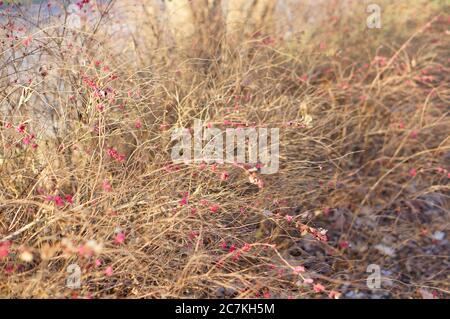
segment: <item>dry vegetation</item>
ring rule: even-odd
[[[249,1],[230,20],[221,1],[178,0],[186,5],[183,12],[190,20],[172,28],[167,17],[173,14],[149,1],[79,1],[88,14],[74,30],[69,23],[68,1],[51,1],[51,9],[61,9],[46,20],[47,2],[38,11],[28,12],[27,7],[3,4],[0,8],[0,297],[81,298],[324,298],[418,298],[449,297],[449,244],[448,240],[450,159],[449,128],[449,40],[450,12],[444,1],[376,1],[382,8],[382,29],[366,29],[365,1],[325,1],[313,9],[299,3],[284,11],[273,1]],[[191,126],[196,118],[222,129],[235,125],[280,128],[280,168],[277,174],[256,176],[264,182],[258,187],[248,169],[231,165],[172,164],[170,155],[172,129]],[[366,286],[368,264],[380,265],[383,277],[381,289],[371,290]],[[81,289],[67,289],[68,265],[81,266]],[[129,27],[128,32],[117,27],[117,19]],[[315,22],[307,22],[315,14]]]

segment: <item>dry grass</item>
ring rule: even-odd
[[[2,115],[0,133],[0,297],[187,298],[235,297],[312,298],[327,297],[332,290],[346,296],[405,298],[428,296],[449,297],[449,241],[437,234],[448,232],[450,160],[449,129],[449,7],[442,1],[378,1],[382,9],[383,29],[365,29],[365,3],[329,1],[316,10],[321,19],[311,25],[304,22],[304,6],[295,6],[290,26],[281,25],[273,0],[249,6],[233,23],[224,19],[218,0],[207,6],[201,0],[188,7],[192,32],[187,36],[168,31],[162,15],[144,0],[138,19],[121,1],[103,5],[89,26],[77,31],[61,27],[65,15],[29,28],[30,15],[2,9],[0,93]],[[274,175],[261,175],[265,185],[261,189],[249,182],[249,171],[232,165],[171,165],[171,131],[177,127],[189,127],[196,118],[224,129],[229,121],[250,126],[280,128],[280,170]],[[108,36],[114,20],[108,12],[119,12],[130,26],[138,26],[126,37]],[[372,291],[366,287],[367,265],[378,264],[383,270],[383,289]],[[82,268],[82,288],[73,290],[66,287],[68,265],[76,263]],[[305,266],[306,272],[293,274],[297,266]],[[219,179],[224,170],[231,174],[226,181]],[[321,228],[328,230],[326,238],[320,238]],[[314,280],[313,284],[302,283],[307,277]],[[310,115],[312,125],[304,125]]]

